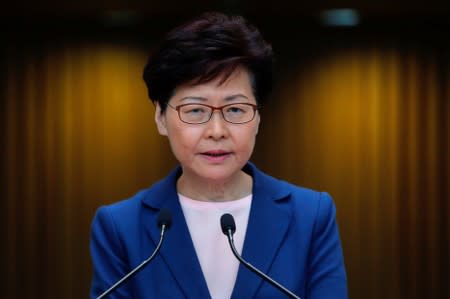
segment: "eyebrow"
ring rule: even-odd
[[[208,98],[202,97],[192,96],[188,96],[180,99],[180,102],[188,100],[196,100],[201,101],[203,102],[208,100]],[[233,94],[235,95],[231,95],[224,98],[225,101],[231,101],[237,98],[243,98],[248,99],[248,97],[242,94]]]
[[[225,97],[225,101],[231,101],[237,98],[244,97],[242,98],[248,99],[248,97],[242,94],[236,94],[234,95],[233,95]]]
[[[184,97],[180,99],[180,102],[188,100],[194,100],[207,101],[207,98],[202,97],[188,96],[186,97]]]

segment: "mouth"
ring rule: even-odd
[[[214,151],[210,151],[204,152],[201,154],[209,157],[221,157],[226,156],[230,154],[230,152],[228,152],[220,150],[216,150]]]

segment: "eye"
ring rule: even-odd
[[[230,110],[230,112],[238,113],[239,112],[244,112],[241,108],[237,107],[231,107]]]
[[[231,106],[229,107],[228,107],[226,112],[228,113],[232,113],[235,114],[246,112],[243,109],[237,106]]]
[[[185,112],[190,113],[200,113],[204,112],[202,108],[194,108],[190,109],[187,111]]]
[[[240,104],[235,105],[229,106],[226,109],[226,113],[229,114],[237,115],[238,114],[244,114],[248,112],[249,110],[249,106]]]
[[[207,108],[199,105],[187,105],[182,108],[182,113],[187,114],[202,114],[207,113]]]

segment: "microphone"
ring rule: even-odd
[[[236,249],[234,244],[233,235],[236,231],[236,227],[234,219],[231,214],[226,213],[222,215],[220,220],[221,224],[222,231],[227,237],[232,251],[234,255],[239,261],[241,263],[247,268],[278,289],[290,298],[302,299],[296,295],[292,292],[268,276],[246,261],[240,256]]]
[[[100,299],[104,298],[136,274],[143,269],[146,265],[152,261],[160,250],[164,237],[166,229],[169,229],[172,223],[172,219],[170,211],[166,209],[162,209],[158,215],[157,224],[161,230],[160,237],[159,241],[153,253],[149,257],[127,274],[118,281],[107,290],[95,299]]]

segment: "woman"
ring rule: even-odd
[[[229,212],[236,221],[235,245],[238,251],[249,262],[303,299],[347,298],[346,279],[340,242],[335,217],[335,209],[330,197],[326,194],[294,186],[266,175],[249,162],[260,122],[259,107],[271,88],[272,62],[272,49],[256,29],[241,17],[210,13],[197,18],[170,32],[159,50],[151,58],[144,71],[144,77],[150,97],[156,106],[155,119],[159,133],[167,137],[180,166],[160,182],[128,199],[99,209],[92,224],[91,251],[94,269],[91,297],[95,298],[150,255],[158,242],[161,233],[155,224],[160,209],[169,209],[173,218],[173,225],[167,233],[160,253],[145,269],[111,294],[108,298],[214,298],[287,298],[281,292],[244,267],[234,257],[220,226],[220,216]]]

